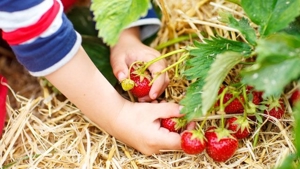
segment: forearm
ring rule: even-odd
[[[73,103],[90,119],[96,123],[100,127],[106,130],[110,133],[111,127],[110,122],[117,116],[125,101],[117,92],[99,71],[92,62],[81,47],[72,60],[62,67],[53,73],[45,77],[55,86]]]

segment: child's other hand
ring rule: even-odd
[[[139,103],[125,102],[124,106],[119,114],[114,118],[114,122],[112,122],[111,127],[112,130],[111,133],[113,135],[118,139],[138,150],[144,154],[149,155],[160,152],[160,150],[180,150],[180,138],[181,140],[180,134],[173,132],[169,132],[166,128],[161,127],[160,120],[162,118],[174,117],[178,117],[182,116],[179,112],[179,105],[172,103]]]
[[[152,60],[160,55],[160,53],[154,49],[145,45],[140,41],[138,27],[134,27],[123,31],[117,44],[111,48],[111,53],[110,60],[111,64],[114,74],[120,82],[128,77],[129,71],[129,67],[133,62],[138,61],[142,61],[146,62]],[[150,91],[149,95],[142,98],[137,98],[141,101],[149,101],[154,100],[163,93],[169,82],[169,78],[166,72],[158,77],[153,84]],[[148,68],[152,75],[152,77],[155,77],[156,73],[161,71],[166,68],[167,62],[163,59],[153,64]]]

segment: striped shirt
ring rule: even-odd
[[[0,0],[0,29],[2,29],[2,35],[3,37],[11,47],[20,63],[34,76],[45,76],[55,71],[70,61],[73,57],[81,45],[81,36],[74,30],[73,26],[64,13],[63,7],[60,0]],[[146,16],[131,24],[129,27],[136,26],[141,26],[141,38],[144,39],[155,33],[159,28],[160,24],[160,20],[157,18],[153,9],[149,9],[147,16]]]

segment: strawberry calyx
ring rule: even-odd
[[[204,144],[206,141],[206,139],[203,133],[203,131],[198,129],[199,130],[192,130],[190,131],[192,134],[191,140],[196,139],[197,139],[202,143],[200,144]]]
[[[131,65],[130,70],[130,74],[129,79],[133,78],[130,76],[135,76],[140,78],[140,80],[139,78],[140,82],[144,80],[144,78],[147,78],[150,82],[152,78],[149,72],[150,71],[144,70],[143,71],[143,66],[145,66],[144,62],[135,62]]]
[[[269,97],[266,101],[262,102],[266,105],[267,105],[266,111],[271,111],[269,110],[275,109],[277,111],[278,109],[282,109],[282,106],[283,102],[282,98]]]
[[[241,130],[239,131],[244,132],[245,129],[246,131],[250,132],[250,123],[245,117],[241,116],[234,116],[232,120],[234,120],[234,122],[232,124],[236,126],[236,131]],[[228,123],[227,125],[229,125]]]
[[[215,132],[217,137],[217,141],[219,142],[220,140],[228,138],[232,139],[237,140],[236,137],[235,137],[232,135],[233,131],[227,129],[222,127],[216,128],[218,127],[212,126],[214,127],[210,127],[207,131],[208,132]]]
[[[183,117],[179,117],[181,118],[175,118],[171,119],[174,120],[176,124],[175,125],[175,130],[179,130],[183,128],[187,125],[187,119]]]

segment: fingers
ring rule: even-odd
[[[128,77],[128,68],[126,62],[123,58],[124,57],[111,57],[111,64],[113,72],[115,76],[118,80],[119,81],[121,82],[122,81]]]
[[[155,78],[154,83],[153,83],[150,91],[149,96],[152,100],[155,99],[162,94],[169,83],[169,78],[167,73],[159,74],[158,73],[165,69],[167,66],[165,65],[167,65],[165,60],[160,60],[162,61],[159,61],[150,66],[149,66],[148,70],[150,71],[153,78]]]
[[[155,109],[153,109],[152,114],[153,118],[156,119],[161,118],[178,117],[185,116],[182,114],[180,114],[180,110],[181,108],[178,104],[172,103],[157,103],[157,106],[155,105]],[[151,105],[156,103],[149,103],[151,107]],[[154,105],[152,106],[153,108],[154,106]]]
[[[159,132],[160,134],[159,136],[158,134],[160,146],[161,147],[160,150],[180,150],[181,148],[181,137],[178,133],[172,132],[170,132],[166,129],[162,128],[161,127]]]

